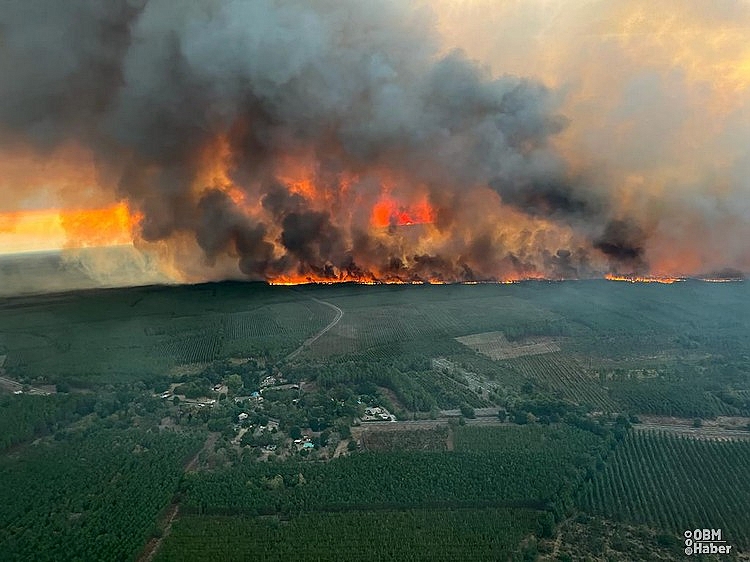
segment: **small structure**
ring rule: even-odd
[[[369,407],[365,409],[365,414],[362,418],[362,422],[385,421],[395,421],[395,417],[384,407],[374,406],[376,407]]]
[[[247,413],[243,412],[238,415],[238,420],[241,422],[247,419],[249,416]]]
[[[271,376],[267,376],[262,380],[260,384],[261,388],[267,387],[270,386],[277,384],[277,380],[275,377]]]

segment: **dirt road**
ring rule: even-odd
[[[343,316],[343,311],[338,307],[330,303],[312,297],[312,300],[335,310],[337,315],[335,317],[330,323],[317,333],[303,342],[299,347],[284,358],[284,362],[290,361],[302,352],[306,348],[310,346],[339,322]]]
[[[25,386],[14,380],[4,376],[0,376],[0,387],[12,392],[22,391]],[[45,395],[51,394],[52,393],[43,389],[31,386],[27,386],[26,394]],[[4,374],[0,371],[0,375]]]
[[[161,536],[150,539],[138,559],[139,562],[149,562],[153,559],[161,544],[164,538],[170,533],[172,525],[179,513],[179,504],[174,501],[170,506],[167,514],[163,521],[163,531]],[[185,472],[190,472],[196,469],[201,452],[206,451],[210,451],[214,446],[220,435],[218,432],[211,432],[201,448],[186,464],[184,468]]]

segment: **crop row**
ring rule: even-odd
[[[154,527],[157,515],[167,504],[174,493],[181,474],[183,463],[200,444],[200,439],[170,433],[152,434],[138,430],[95,430],[70,436],[64,441],[43,444],[23,451],[18,458],[0,458],[0,542],[3,546],[3,558],[7,560],[60,560],[62,555],[69,560],[109,560],[133,558]]]
[[[738,413],[736,409],[723,402],[711,393],[703,391],[700,387],[663,381],[624,381],[611,383],[611,395],[628,411],[645,414],[665,415],[667,416],[713,418],[719,415],[730,415]]]
[[[549,354],[520,357],[507,362],[511,367],[523,377],[537,382],[543,387],[548,387],[551,392],[575,403],[589,405],[605,411],[613,411],[614,405],[598,382],[587,375],[584,369],[574,360],[560,353],[549,353]]]
[[[248,463],[226,470],[186,475],[186,508],[200,514],[239,514],[252,515],[276,513],[291,514],[316,511],[361,510],[373,506],[386,506],[396,509],[430,506],[456,507],[505,506],[509,503],[548,507],[556,503],[562,490],[572,491],[578,484],[583,469],[592,467],[603,442],[589,433],[570,427],[526,428],[513,427],[501,432],[490,431],[484,436],[488,442],[495,441],[490,451],[474,437],[468,443],[460,433],[456,436],[458,451],[453,453],[425,452],[363,454],[337,458],[326,464],[287,461],[282,463]]]
[[[219,560],[324,560],[333,559],[345,561],[380,560],[492,560],[508,559],[518,549],[519,543],[527,534],[537,531],[546,514],[533,510],[518,508],[491,509],[372,511],[304,515],[282,522],[274,518],[212,517],[187,516],[177,520],[156,558],[157,562]]]
[[[750,514],[746,508],[750,503],[750,490],[747,486],[746,468],[750,463],[750,443],[741,441],[727,442],[699,440],[653,432],[634,432],[627,437],[623,446],[615,451],[608,460],[604,469],[585,487],[581,497],[581,505],[585,510],[621,521],[655,526],[676,533],[695,528],[721,528],[730,544],[750,546]]]
[[[185,338],[177,338],[165,340],[159,347],[159,352],[162,356],[172,358],[176,361],[183,363],[190,363],[209,362],[218,358],[222,349],[222,339],[221,334],[208,332],[204,335],[200,336],[193,336]]]

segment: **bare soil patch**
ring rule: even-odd
[[[362,435],[362,444],[365,449],[371,451],[389,452],[398,451],[447,451],[447,442],[449,435],[449,429],[447,425],[440,425],[432,428],[422,428],[407,430],[397,430],[365,431]]]
[[[494,360],[502,360],[531,355],[545,354],[560,351],[560,347],[552,338],[542,337],[532,337],[512,342],[508,340],[502,332],[487,332],[454,338],[460,343]]]

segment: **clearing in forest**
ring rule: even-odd
[[[526,338],[521,341],[510,342],[503,333],[495,331],[469,335],[455,338],[460,343],[494,360],[510,359],[523,356],[545,354],[560,351],[559,347],[552,338],[542,337]]]

